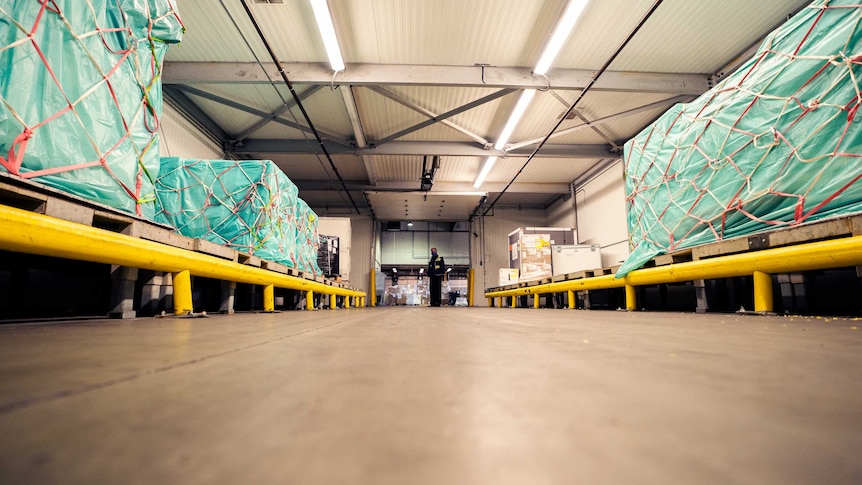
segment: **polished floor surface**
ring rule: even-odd
[[[165,484],[569,484],[862,484],[862,329],[856,320],[722,315],[518,309],[398,307],[270,314],[9,325],[0,326],[0,483]]]

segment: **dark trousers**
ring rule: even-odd
[[[441,288],[442,276],[430,276],[430,302],[431,306],[441,306]]]

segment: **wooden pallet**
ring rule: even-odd
[[[658,256],[652,260],[655,266],[661,266],[759,250],[853,236],[862,234],[862,215],[852,215],[808,223],[793,227],[787,227],[749,236],[743,236],[676,251]]]

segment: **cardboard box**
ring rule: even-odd
[[[519,270],[519,282],[539,280],[552,277],[551,245],[574,244],[574,233],[572,229],[564,228],[526,227],[517,229],[508,235],[509,255],[509,264],[510,268]]]
[[[501,268],[499,271],[499,286],[505,286],[518,283],[519,273],[518,269],[505,268]]]

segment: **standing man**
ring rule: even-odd
[[[445,263],[443,258],[437,254],[437,248],[431,248],[431,258],[429,262],[428,271],[430,282],[430,307],[441,307],[441,285],[442,279],[445,273]]]

